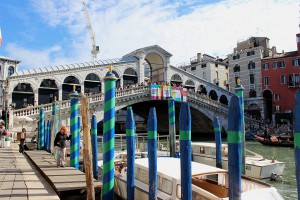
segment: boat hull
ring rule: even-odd
[[[262,137],[256,136],[256,140],[262,144],[264,145],[273,146],[288,147],[294,147],[294,142],[286,142],[288,141],[282,142],[273,142],[269,140],[264,140],[264,138]]]
[[[258,161],[247,159],[246,162],[246,174],[244,175],[254,178],[261,179],[270,178],[272,173],[279,175],[282,175],[286,163],[274,161],[274,163],[270,162],[269,163],[266,161],[267,162],[259,161],[264,163],[264,166],[258,166],[254,164]],[[216,161],[215,157],[198,154],[193,154],[192,156],[192,160],[199,163],[205,164],[216,167]],[[222,168],[228,170],[228,159],[224,158],[222,162]]]

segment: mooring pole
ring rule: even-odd
[[[192,175],[191,166],[191,118],[190,107],[188,103],[184,102],[182,102],[181,106],[179,119],[180,131],[180,153],[181,175],[181,191],[182,199],[185,200],[192,200],[192,180],[191,173]]]
[[[44,112],[44,108],[41,108],[40,111],[39,127],[39,150],[43,150],[44,148],[44,142],[45,126],[45,122],[44,117],[45,119]]]
[[[214,131],[215,135],[216,151],[216,167],[221,168],[222,168],[222,145],[221,130],[220,123],[218,117],[215,117],[214,120]]]
[[[246,171],[246,163],[245,146],[245,128],[244,111],[244,95],[243,93],[244,89],[242,85],[240,83],[240,79],[237,79],[237,84],[235,88],[234,87],[235,93],[239,98],[241,107],[242,119],[241,118],[242,127],[242,133],[241,131],[242,137],[242,142],[241,140],[242,146],[241,148],[242,152],[242,174],[245,175]]]
[[[93,166],[92,160],[91,149],[90,125],[89,108],[89,104],[87,100],[86,96],[82,95],[81,98],[82,117],[83,131],[83,156],[85,168],[86,186],[86,199],[89,200],[94,200],[95,198],[94,186],[93,175],[93,170],[92,166]]]
[[[230,101],[229,113],[228,118],[228,134],[227,138],[228,142],[228,162],[229,184],[229,199],[236,200],[241,200],[241,175],[242,175],[241,171],[241,167],[242,161],[241,162],[242,154],[242,132],[242,111],[239,96],[233,96]]]
[[[295,158],[296,174],[297,186],[298,196],[298,200],[300,200],[300,91],[299,89],[296,93],[295,107],[294,112],[294,148]]]
[[[170,141],[169,139],[170,153],[170,157],[175,157],[176,141],[176,134],[175,117],[175,104],[174,99],[169,99],[168,102],[168,106],[169,124],[169,133]]]
[[[156,200],[157,198],[157,122],[156,109],[153,107],[151,107],[148,119],[148,157],[149,163],[148,161],[149,167],[149,200]]]
[[[104,109],[103,132],[103,143],[104,141],[103,148],[103,177],[102,198],[104,200],[112,200],[114,193],[114,149],[115,119],[115,100],[116,82],[117,78],[115,76],[112,72],[112,66],[110,66],[109,71],[104,78],[104,83],[105,81],[104,88],[105,92],[104,103]]]
[[[74,84],[73,90],[70,95],[71,99],[71,105],[70,112],[71,110],[70,117],[70,125],[72,136],[71,140],[70,157],[70,166],[75,167],[73,168],[78,169],[79,167],[79,154],[80,146],[78,137],[79,137],[78,117],[78,92],[76,91],[76,87]]]
[[[95,113],[92,115],[91,128],[91,136],[92,148],[93,166],[93,174],[95,179],[98,180],[98,150],[97,133],[97,119]]]
[[[133,114],[132,107],[127,107],[126,124],[126,131],[127,151],[127,200],[134,200],[134,186],[135,172],[134,168],[135,164],[135,123]]]

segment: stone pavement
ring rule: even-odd
[[[42,176],[36,168],[26,156],[18,152],[18,143],[12,143],[10,148],[0,148],[0,200],[48,200],[59,199],[59,198],[54,190]]]

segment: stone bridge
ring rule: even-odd
[[[141,86],[120,91],[116,91],[116,111],[127,107],[128,106],[132,106],[135,114],[147,119],[148,114],[150,107],[154,106],[157,110],[158,120],[160,122],[159,127],[159,132],[167,132],[168,128],[168,117],[167,112],[168,108],[167,104],[167,100],[151,100],[150,90],[150,86]],[[191,106],[193,122],[193,132],[200,133],[205,133],[212,132],[213,128],[213,120],[214,116],[218,116],[224,129],[227,130],[227,120],[228,106],[222,104],[217,101],[212,100],[205,95],[201,95],[192,91],[187,91],[187,100]],[[43,107],[45,111],[45,120],[51,120],[52,108],[52,103],[38,106],[20,109],[12,111],[13,117],[13,131],[17,131],[21,129],[21,126],[28,127],[36,127],[36,124],[39,119],[39,110]],[[89,96],[90,114],[95,113],[99,122],[103,120],[104,94],[101,93]],[[60,113],[59,115],[62,124],[69,126],[70,106],[70,100],[67,100],[59,102]],[[176,108],[177,122],[178,120],[180,106],[180,102],[176,102]],[[81,107],[79,102],[79,116],[81,112]],[[28,122],[28,118],[34,119]]]

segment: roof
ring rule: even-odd
[[[13,59],[1,56],[0,55],[0,60],[5,60],[14,62],[18,63],[22,62],[14,59]]]
[[[19,70],[12,75],[12,77],[15,76],[25,75],[32,74],[49,72],[65,70],[70,69],[83,68],[93,66],[100,66],[116,64],[123,63],[131,62],[135,62],[137,59],[134,57],[126,57],[128,58],[114,59],[102,60],[86,62],[84,63],[78,63],[61,65],[48,67],[35,68],[31,69]]]
[[[167,57],[169,57],[173,56],[173,55],[164,49],[157,45],[153,45],[151,46],[150,46],[138,49],[130,53],[125,55],[124,57],[128,57],[136,55],[143,51],[147,51],[152,50],[154,49],[158,51]]]
[[[298,53],[298,51],[290,51],[292,52],[277,53],[276,52],[273,56],[269,57],[266,57],[261,60],[264,60],[273,59],[282,58],[291,57],[295,57],[300,56]]]
[[[180,160],[179,158],[165,157],[158,157],[157,160],[157,172],[163,174],[167,176],[175,179],[180,180],[181,174]],[[226,170],[221,169],[207,165],[195,162],[191,162],[192,164],[192,175],[200,174],[205,173],[213,173],[222,171],[226,172]],[[144,158],[140,159],[136,159],[135,162],[136,165],[139,165],[145,168],[148,168],[148,158]]]

